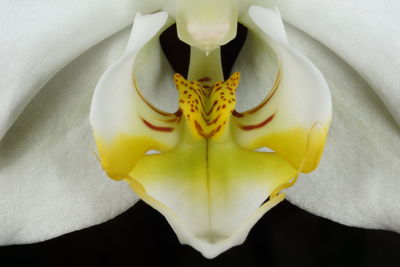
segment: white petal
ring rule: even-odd
[[[150,80],[155,80],[154,75],[148,67],[155,65],[160,62],[152,62],[141,59],[137,62],[139,52],[143,52],[147,54],[161,52],[151,47],[148,53],[148,43],[158,43],[157,38],[160,33],[162,28],[167,24],[168,15],[165,11],[156,14],[143,16],[140,13],[136,16],[128,44],[124,54],[120,59],[107,69],[99,81],[94,94],[91,109],[90,121],[95,132],[98,132],[108,141],[115,137],[118,133],[130,133],[135,131],[137,124],[142,125],[138,111],[149,113],[153,112],[141,98],[142,91],[137,81],[138,71],[147,71],[144,79],[148,84]],[[173,77],[172,72],[171,75],[171,84]],[[155,113],[150,116],[157,116]],[[143,49],[147,45],[147,49]]]
[[[267,75],[272,72],[276,77],[274,86],[259,106],[234,118],[237,125],[234,129],[234,136],[239,145],[251,149],[255,149],[265,146],[275,151],[295,168],[305,172],[310,172],[316,168],[322,153],[331,119],[331,99],[329,89],[322,75],[312,63],[289,45],[280,15],[277,10],[253,6],[249,10],[249,19],[243,18],[243,22],[249,29],[248,35],[252,36],[251,43],[255,47],[245,47],[260,53],[270,55],[271,47],[276,54],[276,63],[273,58],[272,62],[278,65],[278,74],[274,69],[274,64],[259,62],[258,67]],[[267,91],[269,90],[268,84],[262,84],[253,79],[247,80],[246,94],[252,93],[252,89],[258,86]]]
[[[122,0],[117,3],[106,0],[95,0],[81,1],[77,0],[61,1],[44,0],[36,1],[24,1],[2,0],[0,4],[0,56],[2,64],[0,66],[0,140],[33,97],[45,84],[51,78],[63,67],[86,50],[130,24],[134,18],[134,14],[139,10],[143,12],[152,12],[161,6],[163,1],[140,1]]]
[[[313,213],[345,224],[373,228],[379,228],[400,231],[400,183],[399,179],[400,169],[400,129],[373,90],[352,68],[341,60],[328,49],[298,30],[288,27],[288,31],[291,42],[313,61],[324,74],[332,91],[334,118],[326,150],[318,170],[299,179],[296,185],[288,190],[288,199],[295,204]]]
[[[267,42],[256,32],[248,31],[244,45],[239,54],[237,59],[234,64],[231,72],[240,72],[241,74],[240,85],[237,91],[237,100],[236,111],[243,112],[252,108],[253,108],[263,100],[267,96],[269,92],[268,88],[272,88],[276,78],[279,67],[278,66],[278,61],[275,52]]]
[[[123,53],[129,33],[128,29],[84,54],[65,68],[47,84],[28,106],[0,144],[0,245],[8,244],[34,242],[54,237],[64,233],[90,226],[110,219],[127,209],[136,202],[136,197],[125,183],[118,183],[111,180],[102,171],[94,153],[95,147],[88,121],[89,108],[94,88],[100,76],[109,65]]]
[[[286,21],[299,28],[321,42],[337,54],[353,67],[372,87],[399,124],[400,122],[400,84],[399,80],[400,66],[400,2],[396,0],[350,0],[330,1],[308,0],[280,0],[278,4]]]
[[[127,177],[139,158],[147,151],[153,149],[165,151],[174,147],[179,140],[179,132],[176,128],[177,117],[172,113],[166,113],[153,106],[141,93],[142,88],[137,79],[137,75],[146,70],[145,80],[158,81],[156,73],[152,73],[152,66],[159,65],[159,60],[153,62],[144,60],[141,55],[152,53],[160,55],[159,34],[172,23],[168,19],[168,13],[164,12],[158,13],[144,16],[138,13],[134,22],[129,42],[124,54],[120,59],[107,69],[99,81],[94,94],[91,106],[90,119],[103,167],[111,178],[119,180]],[[171,72],[170,80],[172,86],[173,76]],[[166,88],[160,83],[161,90]],[[163,73],[168,74],[168,68]],[[177,93],[170,95],[171,99]],[[168,102],[167,96],[164,101]]]

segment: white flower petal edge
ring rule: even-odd
[[[94,89],[101,75],[124,51],[129,34],[129,29],[121,32],[85,53],[62,70],[37,94],[0,143],[0,245],[37,242],[97,224],[111,219],[128,209],[136,202],[137,198],[126,184],[112,181],[104,174],[95,156],[95,146],[88,120],[89,109]]]
[[[296,187],[289,190],[288,199],[293,203],[309,211],[345,224],[371,228],[389,229],[400,232],[399,180],[400,170],[400,92],[399,88],[400,56],[400,1],[388,0],[377,1],[373,0],[329,1],[305,0],[301,1],[279,0],[278,4],[285,20],[322,43],[349,64],[353,69],[336,59],[335,55],[303,35],[295,32],[293,39],[317,64],[327,77],[333,92],[335,119],[326,153],[318,172],[311,174],[311,178],[300,181]],[[389,111],[396,121],[391,119],[385,108]],[[365,80],[358,78],[357,73]]]
[[[1,90],[0,105],[0,140],[2,138],[20,114],[35,95],[54,75],[75,58],[101,41],[128,26],[132,21],[136,12],[140,10],[144,12],[151,12],[172,1],[147,0],[143,1],[119,0],[118,4],[105,0],[89,0],[85,1],[73,0],[54,1],[50,0],[24,1],[2,0],[0,4],[0,23],[1,27],[0,44],[0,56],[2,63],[0,67],[0,86]]]
[[[334,117],[324,155],[318,170],[299,180],[294,187],[287,190],[287,197],[290,202],[313,213],[347,225],[370,228],[392,230],[400,233],[400,183],[399,179],[400,171],[400,129],[396,122],[376,95],[373,89],[349,66],[327,48],[295,28],[288,27],[288,32],[291,43],[311,59],[325,75],[332,92]]]
[[[246,128],[238,125],[255,123],[262,119],[256,111],[230,120],[230,107],[220,106],[227,111],[216,115],[218,100],[209,111],[216,116],[226,118],[227,131],[203,138],[192,124],[197,115],[183,104],[192,96],[197,99],[196,83],[189,84],[179,75],[174,78],[180,94],[181,113],[165,113],[152,106],[142,95],[136,79],[138,69],[148,67],[137,63],[137,58],[157,41],[161,30],[169,25],[167,13],[163,12],[145,16],[138,14],[135,19],[130,41],[124,56],[109,68],[100,80],[93,98],[90,118],[103,167],[110,177],[117,180],[125,179],[142,199],[158,210],[166,217],[182,243],[191,245],[206,257],[211,258],[244,241],[251,228],[264,213],[285,198],[279,191],[286,186],[302,171],[311,171],[318,163],[331,119],[329,90],[320,73],[310,62],[289,48],[279,13],[266,9],[253,7],[267,18],[267,24],[271,27],[270,36],[256,32],[266,38],[263,42],[270,41],[278,55],[281,68],[276,93],[265,99],[271,99],[271,105],[262,105],[259,110],[265,115],[272,109],[281,108],[272,125],[272,131],[256,131],[259,134],[246,136]],[[299,148],[299,152],[293,158],[285,145],[274,148],[278,153],[265,153],[255,152],[252,140],[285,131],[299,128],[303,134],[293,142],[293,149]],[[292,103],[293,85],[289,81],[292,74],[303,82],[295,85],[299,93],[297,103]],[[234,93],[230,87],[220,82],[217,89],[234,99]],[[234,74],[228,82],[234,87],[238,82],[238,74]],[[154,149],[162,154],[143,155]],[[310,110],[303,111],[301,107],[307,106]],[[215,120],[222,125],[224,119]],[[264,25],[266,21],[256,22]]]
[[[274,50],[277,56],[278,64],[277,82],[259,107],[254,108],[257,112],[250,111],[248,115],[237,119],[238,124],[256,125],[268,118],[272,119],[266,127],[258,130],[245,133],[239,130],[235,132],[238,144],[242,146],[254,149],[267,147],[275,151],[295,168],[305,172],[310,172],[316,168],[322,154],[328,130],[332,119],[332,113],[331,98],[328,86],[322,74],[309,60],[290,47],[279,12],[280,11],[256,6],[252,6],[249,10],[250,21],[244,17],[242,22],[250,29],[250,35],[257,35]],[[264,85],[254,84],[254,85],[249,82],[246,89]],[[270,71],[270,63],[266,62],[267,67],[264,71]],[[266,52],[259,50],[261,54]]]
[[[152,149],[163,151],[171,149],[178,141],[179,136],[173,133],[164,137],[159,133],[150,129],[146,125],[157,123],[163,127],[169,127],[171,123],[163,122],[163,112],[159,112],[158,109],[147,103],[139,87],[137,79],[137,74],[134,69],[148,70],[150,65],[159,62],[137,62],[138,53],[149,48],[150,41],[157,42],[161,29],[166,28],[170,25],[167,12],[161,12],[151,15],[142,15],[138,13],[135,18],[129,42],[124,55],[106,71],[100,80],[95,90],[90,111],[90,121],[102,160],[103,167],[111,178],[119,180],[125,178],[142,155]],[[146,78],[153,79],[153,73],[147,73]],[[108,148],[113,143],[113,149]]]
[[[400,124],[400,82],[399,78],[400,68],[400,2],[396,0],[347,0],[329,1],[307,0],[279,0],[278,5],[281,9],[284,20],[307,33],[328,47],[349,64],[369,83],[394,117],[398,124]]]

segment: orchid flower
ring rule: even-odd
[[[0,45],[1,65],[0,137],[0,182],[1,198],[0,243],[4,245],[40,241],[105,221],[121,213],[141,198],[164,215],[182,243],[189,244],[209,259],[244,241],[249,230],[263,214],[283,199],[282,190],[297,183],[284,191],[291,202],[311,212],[348,225],[400,231],[397,177],[400,169],[399,105],[398,72],[400,67],[399,20],[400,4],[395,1],[333,1],[322,3],[315,0],[245,1],[224,0],[220,1],[179,0],[175,1],[121,1],[117,4],[106,1],[9,1],[0,1],[0,22],[2,34]],[[188,77],[174,73],[161,51],[159,37],[162,32],[176,22],[179,38],[192,47]],[[234,38],[238,21],[249,29],[246,41],[233,67],[232,76],[224,82],[220,59],[220,47]],[[332,90],[334,119],[324,154],[317,170],[331,120],[330,94],[327,83]],[[303,54],[307,55],[320,69],[327,81],[313,64]],[[88,118],[91,124],[96,141],[94,145]],[[284,20],[300,29],[282,23],[280,11]],[[99,159],[95,158],[97,144]]]

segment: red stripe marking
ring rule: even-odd
[[[203,82],[207,82],[211,81],[211,78],[207,77],[202,77],[204,78],[198,79],[198,82],[202,83]]]
[[[162,111],[155,107],[148,101],[147,100],[142,94],[140,90],[135,77],[133,77],[133,81],[135,89],[140,98],[146,103],[148,107],[152,109],[154,111],[164,116],[169,116],[167,117],[175,116],[173,115],[175,114]]]
[[[200,134],[203,132],[203,129],[199,123],[195,120],[195,122],[194,120],[195,126],[197,130]]]
[[[276,88],[263,102],[256,107],[246,112],[246,113],[251,114],[252,114],[263,108],[272,98],[275,94],[277,90]]]
[[[244,117],[244,114],[242,113],[240,113],[235,110],[232,112],[232,115],[239,118]]]
[[[214,101],[212,106],[208,112],[206,112],[206,115],[209,116],[212,112],[215,107],[218,103],[218,101],[216,100]]]
[[[269,100],[270,101],[277,91],[279,87],[281,80],[281,69],[279,69],[278,72],[276,79],[271,92],[270,93],[267,97],[267,98],[262,101],[259,105],[254,108],[249,110],[244,113],[248,114],[252,114],[263,108],[264,106],[268,104]]]
[[[219,116],[212,120],[213,121],[208,121],[207,124],[207,126],[210,126],[214,124],[218,121],[221,116],[220,114]]]
[[[170,127],[164,127],[156,126],[145,120],[146,119],[141,118],[145,125],[151,129],[157,131],[166,132],[170,132],[174,131],[174,128]]]
[[[275,116],[275,113],[273,114],[265,120],[262,122],[258,124],[252,125],[242,125],[239,127],[243,130],[245,130],[247,131],[261,128],[268,124],[268,123],[272,121]]]

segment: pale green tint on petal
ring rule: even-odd
[[[264,153],[243,150],[230,143],[219,144],[203,141],[196,144],[183,143],[170,152],[142,157],[131,173],[134,188],[137,182],[141,184],[144,193],[152,199],[145,199],[150,204],[164,214],[177,234],[181,242],[191,245],[202,253],[206,257],[212,258],[229,248],[242,243],[252,227],[260,217],[265,207],[260,207],[270,194],[281,185],[288,182],[298,174],[289,164],[273,153]],[[271,207],[277,204],[275,199],[265,205]],[[283,199],[282,195],[275,196],[279,201]]]
[[[94,87],[104,70],[123,53],[130,32],[128,28],[85,53],[62,70],[38,93],[0,143],[0,245],[38,242],[110,220],[132,206],[137,200],[128,185],[110,180],[101,169],[94,152],[96,148],[88,121],[88,115]]]
[[[237,1],[231,0],[176,0],[176,19],[178,35],[179,39],[191,46],[193,46],[207,53],[209,53],[218,47],[223,45],[235,38],[237,30],[237,20],[238,16]]]
[[[180,39],[189,45],[197,48],[208,54],[216,48],[225,44],[235,38],[237,30],[237,25],[238,17],[247,13],[249,6],[253,5],[257,5],[265,7],[272,8],[276,6],[276,0],[192,0],[175,0],[175,12],[169,12],[176,19],[178,35]],[[173,5],[168,5],[169,8]]]
[[[206,77],[211,80],[207,83],[211,86],[216,82],[224,80],[223,73],[221,58],[221,50],[219,47],[215,49],[207,55],[203,51],[198,49],[194,47],[190,47],[190,63],[188,73],[188,80],[197,80],[202,79]]]
[[[353,69],[327,48],[300,31],[292,27],[288,27],[289,38],[292,44],[310,58],[324,74],[332,91],[334,117],[325,153],[318,169],[303,179],[299,179],[295,186],[287,191],[288,199],[293,203],[313,213],[347,225],[371,228],[387,229],[400,232],[400,201],[399,197],[400,187],[399,177],[400,171],[400,129],[374,91]]]

